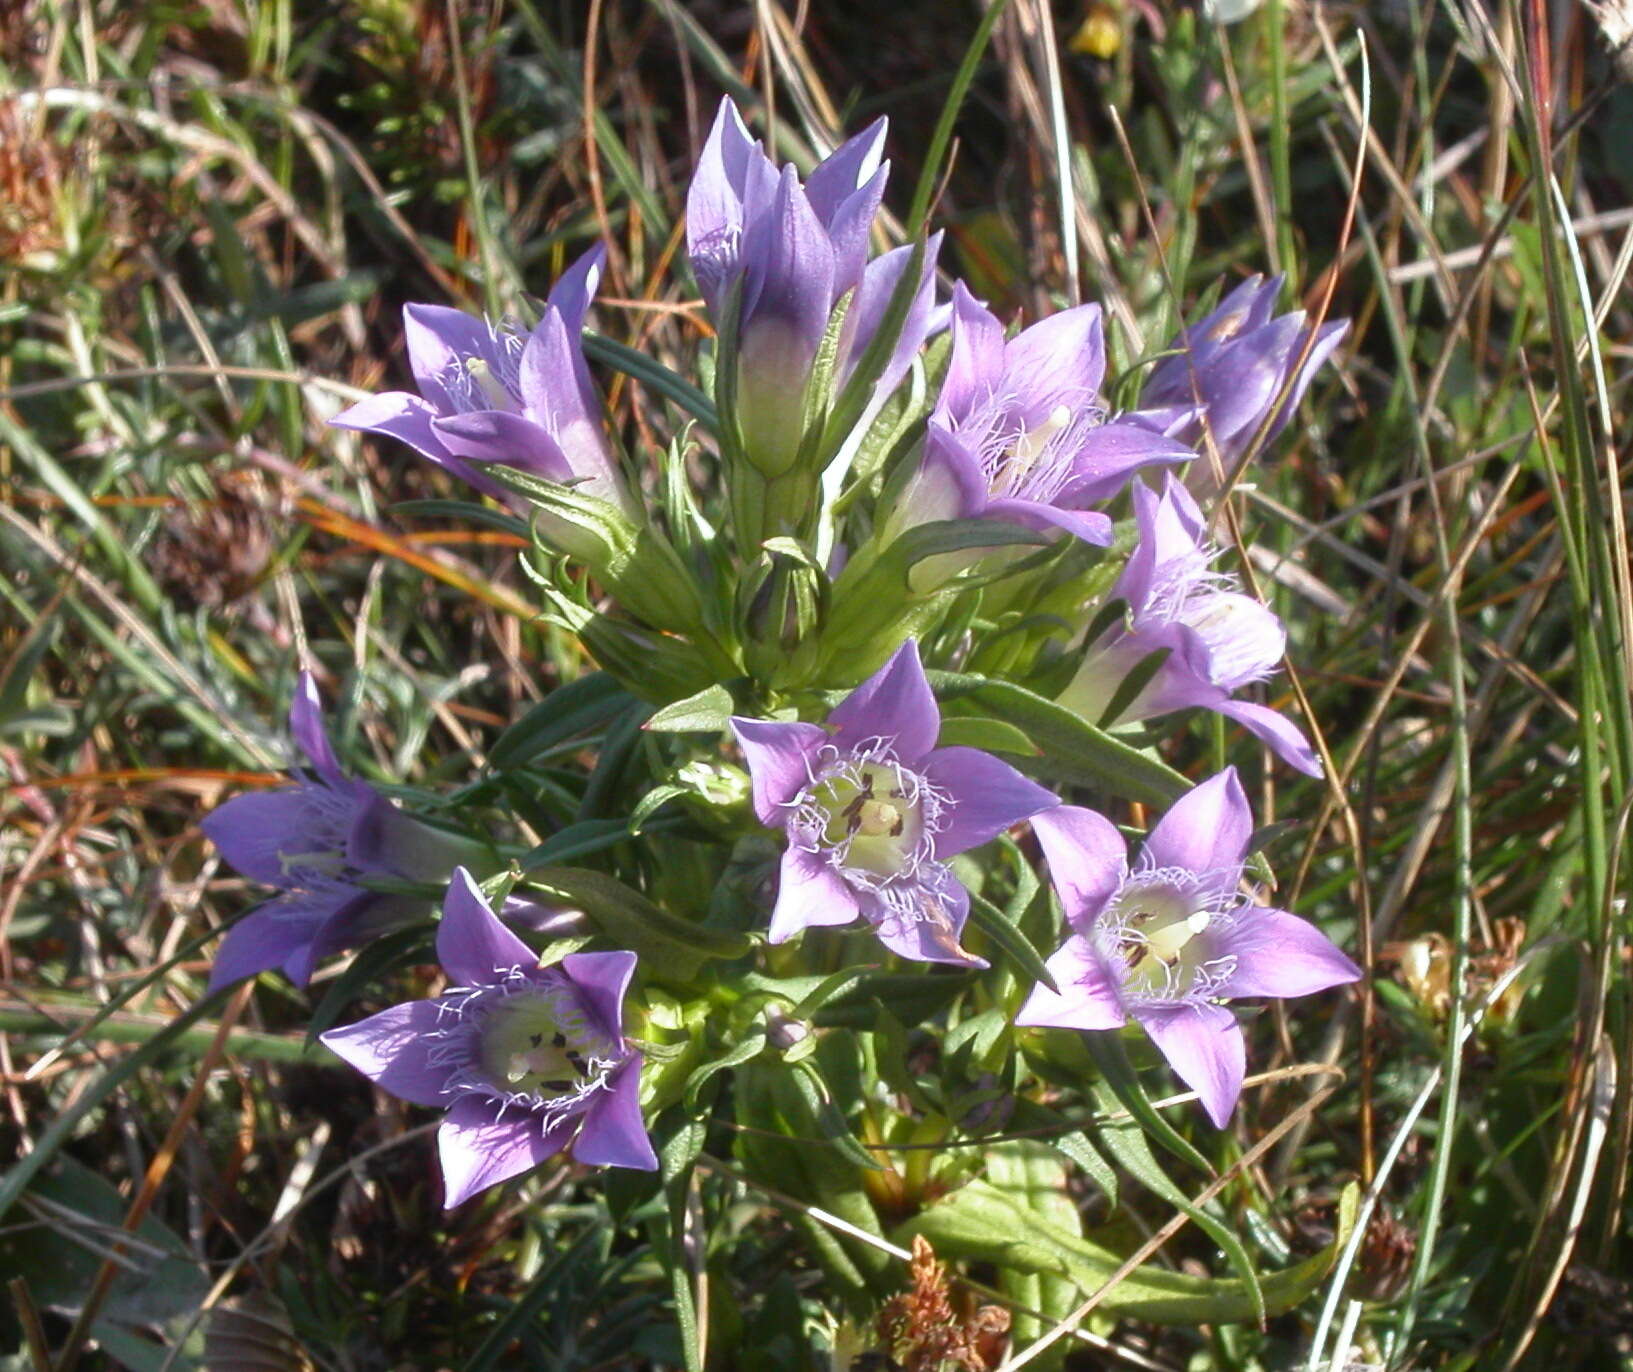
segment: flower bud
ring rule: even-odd
[[[801,679],[814,660],[816,634],[826,618],[829,586],[826,576],[810,562],[789,552],[764,550],[739,587],[738,608],[745,663],[750,673],[762,681],[777,684]]]

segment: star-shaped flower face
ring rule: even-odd
[[[573,954],[551,967],[539,968],[535,954],[497,920],[466,871],[459,869],[449,890],[437,939],[438,955],[454,985],[440,997],[395,1006],[359,1023],[321,1035],[327,1046],[390,1093],[415,1104],[447,1107],[438,1140],[447,1207],[535,1166],[566,1146],[579,1162],[653,1170],[657,1165],[638,1106],[641,1058],[622,1038],[622,1001],[637,960],[630,952]]]
[[[1234,577],[1215,569],[1216,552],[1206,541],[1202,514],[1183,486],[1168,475],[1161,496],[1140,482],[1133,490],[1138,542],[1110,597],[1126,605],[1124,620],[1106,629],[1089,649],[1060,702],[1102,727],[1159,717],[1183,709],[1207,709],[1240,723],[1295,768],[1313,777],[1323,774],[1319,758],[1297,727],[1267,706],[1231,698],[1233,692],[1272,673],[1284,655],[1286,636],[1280,621],[1265,605],[1240,591]],[[1127,679],[1152,653],[1167,653],[1142,687],[1108,719],[1106,713]]]
[[[958,942],[969,908],[969,894],[947,868],[947,859],[992,838],[1015,823],[1059,803],[1058,798],[991,755],[968,747],[936,748],[941,716],[922,669],[915,642],[906,641],[886,665],[831,712],[826,726],[734,718],[731,723],[751,769],[756,813],[764,825],[785,829],[789,843],[782,862],[780,891],[771,921],[770,941],[783,942],[807,927],[848,924],[860,916],[868,921],[885,944],[904,958],[984,966]]]
[[[1085,305],[1045,318],[1006,342],[1000,322],[959,283],[954,288],[951,356],[943,388],[928,426],[922,463],[887,519],[892,532],[932,520],[988,517],[1042,530],[1061,529],[1101,546],[1111,543],[1111,519],[1091,507],[1113,497],[1140,466],[1189,460],[1195,452],[1146,423],[1109,417],[1099,394],[1106,366],[1099,306]]]
[[[1059,990],[1035,987],[1015,1023],[1096,1031],[1120,1028],[1131,1016],[1144,1028],[1181,1078],[1197,1092],[1212,1122],[1223,1128],[1238,1098],[1246,1067],[1242,1029],[1222,1001],[1245,996],[1301,996],[1360,978],[1360,969],[1314,926],[1286,912],[1258,905],[1240,893],[1242,869],[1252,831],[1251,813],[1234,769],[1227,769],[1182,797],[1152,831],[1132,869],[1116,826],[1091,810],[1064,806],[1033,820],[1072,934],[1047,964]]]

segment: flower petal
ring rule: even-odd
[[[293,737],[320,776],[333,787],[340,789],[346,786],[347,780],[341,769],[325,728],[322,702],[312,673],[303,670],[299,675],[290,710],[290,726]]]
[[[642,1117],[639,1100],[639,1081],[642,1059],[636,1054],[617,1068],[608,1080],[607,1088],[593,1098],[571,1150],[574,1158],[581,1163],[600,1166],[617,1166],[650,1171],[658,1169],[658,1162]]]
[[[1048,865],[1051,882],[1060,896],[1068,923],[1079,933],[1086,936],[1105,905],[1119,889],[1127,874],[1127,845],[1116,827],[1101,814],[1081,807],[1064,805],[1037,814],[1031,821]]]
[[[438,1130],[439,1159],[445,1187],[444,1209],[451,1209],[481,1191],[532,1169],[566,1146],[579,1122],[577,1116],[560,1117],[548,1131],[531,1113],[512,1111],[500,1116],[498,1103],[485,1097],[467,1096],[450,1109]]]
[[[838,727],[833,743],[841,754],[851,752],[868,741],[881,738],[890,742],[898,759],[911,767],[934,747],[941,727],[940,712],[922,668],[916,641],[907,638],[877,673],[858,686],[829,716],[829,725]]]
[[[469,987],[493,982],[496,976],[515,968],[536,968],[539,956],[502,924],[494,914],[468,871],[462,866],[455,871],[445,898],[436,938],[437,958],[456,985]]]
[[[1233,766],[1197,786],[1178,799],[1148,835],[1141,860],[1153,866],[1214,875],[1221,889],[1235,889],[1253,828],[1251,810]]]
[[[451,455],[432,427],[440,412],[420,397],[406,392],[385,392],[368,397],[338,414],[329,421],[333,427],[382,434],[403,441],[439,465],[448,466]]]
[[[494,354],[493,332],[486,320],[459,310],[434,304],[410,303],[403,309],[404,335],[411,369],[422,394],[436,412],[447,413],[457,408],[447,389],[445,378],[449,372],[464,366],[468,359],[490,360]]]
[[[1314,925],[1287,912],[1265,907],[1249,907],[1239,912],[1231,926],[1219,937],[1219,953],[1234,956],[1238,961],[1221,994],[1228,997],[1264,996],[1285,998],[1306,995],[1360,979],[1363,971]]]
[[[806,180],[806,193],[818,218],[831,229],[837,217],[859,190],[870,185],[881,167],[882,150],[888,129],[888,119],[881,117],[842,144],[812,170]]]
[[[969,910],[969,892],[944,868],[938,873],[926,873],[918,908],[911,912],[885,906],[874,897],[865,898],[862,911],[882,943],[897,955],[915,961],[981,968],[987,967],[989,962],[966,951],[959,941]],[[871,910],[868,905],[869,898],[875,903]]]
[[[996,499],[988,502],[982,513],[987,518],[1015,523],[1040,530],[1060,529],[1097,547],[1109,547],[1113,541],[1114,526],[1110,517],[1098,512],[1066,509],[1040,501],[1016,499]]]
[[[1058,994],[1041,983],[1035,986],[1013,1021],[1017,1026],[1046,1026],[1095,1031],[1119,1028],[1127,1021],[1116,982],[1108,975],[1100,957],[1086,937],[1073,936],[1045,963],[1060,990]]]
[[[848,924],[859,914],[856,896],[846,882],[830,868],[805,851],[792,847],[785,851],[781,862],[778,894],[771,918],[768,940],[775,945],[785,942],[807,928]]]
[[[1027,430],[1046,422],[1057,407],[1064,406],[1075,415],[1096,403],[1105,368],[1105,355],[1100,305],[1088,304],[1057,312],[1035,323],[1007,343],[1004,352],[1005,391],[1013,396],[1014,412]]]
[[[432,1065],[429,1060],[439,1041],[434,1035],[443,1022],[438,1001],[418,1000],[396,1005],[355,1024],[329,1030],[319,1036],[324,1045],[392,1095],[415,1104],[437,1107],[448,1103],[444,1089],[451,1073],[448,1064]]]
[[[549,305],[559,311],[567,333],[575,338],[581,333],[587,310],[598,288],[607,255],[606,244],[597,242],[569,266],[552,287],[547,298]]]
[[[952,303],[952,341],[947,373],[934,412],[935,419],[953,426],[968,417],[975,407],[993,396],[1003,380],[1005,367],[1005,349],[1003,329],[996,317],[971,294],[963,282],[954,284]]]
[[[1092,428],[1072,460],[1072,474],[1059,499],[1077,509],[1109,501],[1126,486],[1136,471],[1154,464],[1175,464],[1192,460],[1197,456],[1194,449],[1141,423],[1122,417]]]
[[[219,806],[200,821],[200,829],[215,844],[232,868],[255,881],[283,888],[292,882],[281,855],[315,851],[322,846],[317,816],[307,797],[306,785],[238,795]],[[310,835],[315,841],[304,841]]]
[[[1239,1096],[1245,1072],[1245,1046],[1242,1032],[1232,1013],[1220,1005],[1205,1004],[1174,1009],[1136,1008],[1135,1015],[1181,1080],[1197,1093],[1207,1115],[1216,1127],[1225,1128]]]
[[[621,951],[571,954],[562,959],[561,968],[578,989],[584,1002],[599,1022],[603,1032],[615,1042],[623,1042],[622,1017],[624,996],[638,960],[635,952]]]
[[[818,750],[829,741],[827,731],[812,723],[788,723],[732,717],[730,723],[749,768],[753,787],[753,805],[757,818],[768,827],[784,827],[789,817],[787,806],[810,782],[813,763]]]
[[[1324,775],[1324,769],[1319,755],[1299,728],[1278,712],[1266,706],[1250,702],[1227,699],[1212,707],[1220,714],[1237,722],[1261,740],[1288,765],[1307,775],[1318,778]]]
[[[935,858],[942,860],[984,843],[1024,819],[1061,803],[1058,796],[992,755],[970,747],[954,746],[937,749],[926,756],[918,769],[931,783],[948,794],[951,804],[943,816],[943,826],[933,837]]]
[[[349,892],[335,899],[294,892],[265,903],[237,921],[225,936],[215,956],[208,985],[209,992],[279,966],[299,986],[309,980],[312,961],[311,945],[338,907],[350,898]]]
[[[574,473],[571,465],[557,442],[543,427],[524,416],[503,411],[477,411],[436,419],[433,424],[434,431],[450,453],[462,461],[492,462],[530,472],[552,481],[565,482],[572,480]]]

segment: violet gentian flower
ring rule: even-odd
[[[1125,604],[1124,617],[1098,635],[1059,701],[1101,728],[1149,719],[1183,709],[1199,708],[1218,713],[1243,725],[1293,767],[1313,777],[1323,774],[1320,759],[1298,727],[1267,706],[1231,698],[1233,692],[1272,673],[1285,653],[1286,633],[1273,611],[1239,590],[1235,578],[1214,568],[1217,552],[1206,543],[1202,513],[1185,489],[1169,474],[1161,496],[1139,482],[1132,497],[1139,539],[1110,597]],[[1156,651],[1167,653],[1142,687],[1107,719],[1106,713],[1135,669]]]
[[[1201,496],[1220,489],[1195,408],[1201,405],[1227,483],[1246,457],[1248,446],[1273,411],[1274,417],[1265,433],[1266,443],[1284,427],[1314,376],[1348,331],[1348,320],[1323,323],[1312,338],[1302,310],[1277,316],[1273,313],[1285,278],[1278,275],[1267,281],[1256,275],[1232,290],[1212,313],[1182,329],[1167,347],[1178,354],[1162,358],[1151,371],[1141,391],[1141,409],[1189,408],[1190,414],[1168,430],[1203,452],[1187,482]]]
[[[843,144],[810,173],[803,185],[791,164],[778,171],[728,98],[723,100],[697,166],[686,204],[688,249],[693,271],[716,326],[722,328],[736,288],[736,415],[748,462],[769,477],[791,468],[802,443],[802,401],[817,353],[839,300],[855,289],[839,341],[836,378],[843,384],[873,336],[912,251],[903,247],[869,262],[868,241],[889,170],[881,158],[887,124],[883,118]],[[874,393],[881,400],[901,380],[931,326],[936,237],[926,251],[918,293]]]
[[[1179,1076],[1197,1093],[1212,1123],[1223,1128],[1239,1096],[1246,1063],[1242,1031],[1224,999],[1301,996],[1359,979],[1361,970],[1312,924],[1284,911],[1263,906],[1238,892],[1253,825],[1251,813],[1234,769],[1227,769],[1181,797],[1151,832],[1131,869],[1124,840],[1114,825],[1093,810],[1064,806],[1033,819],[1071,933],[1047,964],[1059,993],[1038,984],[1016,1017],[1016,1024],[1097,1031],[1121,1028],[1131,1016],[1147,1033]]]
[[[496,324],[441,305],[411,304],[404,308],[405,337],[419,393],[385,392],[359,402],[330,421],[339,427],[385,434],[408,443],[433,462],[486,493],[503,497],[503,489],[471,463],[500,463],[558,482],[614,505],[632,521],[640,515],[607,445],[600,404],[581,347],[582,322],[600,277],[606,249],[599,244],[576,261],[553,287],[538,325],[528,334],[508,320]]]
[[[948,858],[988,841],[1012,825],[1060,802],[1057,797],[993,756],[967,746],[935,747],[942,722],[913,641],[907,639],[887,663],[830,713],[826,726],[732,718],[732,726],[750,768],[755,813],[766,826],[783,828],[789,836],[768,938],[780,944],[807,927],[848,924],[860,915],[890,950],[913,960],[985,966],[958,944],[969,906],[969,894],[947,867]]]
[[[922,460],[886,520],[886,539],[908,527],[935,520],[989,518],[1040,530],[1061,529],[1102,547],[1111,543],[1112,520],[1091,508],[1115,495],[1137,469],[1150,464],[1189,461],[1194,450],[1138,419],[1108,416],[1099,393],[1106,366],[1100,307],[1086,304],[1045,318],[1006,342],[1000,322],[959,283],[954,287],[951,358],[937,406],[929,418]]]
[[[234,868],[253,880],[277,888],[279,894],[234,924],[218,949],[209,982],[210,990],[278,966],[296,985],[306,985],[316,961],[414,919],[424,906],[422,900],[366,889],[359,880],[370,875],[441,884],[459,860],[468,860],[481,851],[479,845],[425,825],[399,810],[368,784],[344,775],[324,729],[321,702],[310,673],[301,672],[290,713],[290,731],[313,768],[313,775],[296,777],[294,786],[236,796],[205,817],[200,826]]]
[[[322,1043],[391,1094],[415,1104],[447,1108],[437,1136],[447,1209],[478,1192],[533,1168],[568,1145],[578,1162],[653,1170],[658,1165],[642,1121],[638,1092],[642,1057],[623,1040],[622,1001],[637,960],[634,952],[576,953],[542,969],[534,952],[496,919],[468,872],[460,868],[449,887],[437,936],[437,955],[452,984],[441,996],[394,1006],[352,1026],[329,1030]]]

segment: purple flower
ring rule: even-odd
[[[1140,482],[1133,490],[1138,542],[1110,596],[1126,603],[1125,619],[1104,631],[1089,649],[1071,683],[1060,696],[1060,702],[1102,727],[1154,718],[1181,709],[1199,708],[1215,712],[1242,724],[1293,767],[1313,777],[1322,775],[1321,761],[1297,726],[1266,706],[1232,699],[1232,693],[1269,675],[1284,656],[1286,636],[1278,617],[1260,602],[1238,591],[1236,579],[1214,568],[1217,552],[1206,543],[1202,515],[1187,491],[1169,475],[1161,497]],[[1143,686],[1108,719],[1106,713],[1131,673],[1152,653],[1168,653]]]
[[[296,778],[294,786],[238,796],[215,809],[200,825],[234,868],[250,879],[278,888],[279,894],[234,924],[218,950],[208,986],[212,990],[277,966],[298,986],[307,984],[316,960],[372,938],[415,917],[423,903],[415,899],[366,889],[357,882],[367,875],[439,882],[474,845],[424,825],[400,811],[368,784],[343,774],[323,727],[321,703],[312,676],[302,672],[290,711],[290,729],[315,774]]]
[[[484,1189],[527,1171],[569,1145],[578,1162],[653,1170],[658,1165],[642,1121],[639,1100],[641,1057],[623,1040],[622,1001],[637,960],[634,952],[578,953],[542,969],[535,953],[497,920],[467,871],[455,871],[437,936],[437,954],[452,984],[440,997],[393,1006],[359,1023],[322,1034],[324,1044],[387,1091],[409,1103],[447,1108],[437,1139],[448,1209]]]
[[[751,772],[755,813],[766,826],[784,828],[790,840],[781,864],[780,891],[771,917],[770,942],[782,943],[807,927],[847,924],[861,915],[886,945],[904,958],[984,966],[957,941],[969,912],[969,893],[950,872],[946,859],[990,840],[1013,824],[1059,803],[1058,797],[985,752],[962,746],[936,748],[941,719],[912,640],[907,640],[891,659],[830,713],[826,728],[812,723],[783,723],[734,717],[731,722]]]
[[[1181,331],[1168,345],[1179,354],[1163,358],[1151,371],[1141,392],[1141,408],[1186,407],[1185,416],[1169,430],[1203,449],[1203,431],[1194,407],[1201,403],[1227,483],[1246,457],[1247,449],[1268,416],[1275,412],[1264,441],[1280,433],[1317,371],[1337,347],[1348,330],[1348,320],[1324,323],[1311,337],[1303,311],[1273,316],[1284,278],[1279,275],[1267,281],[1256,275],[1232,290],[1214,311]],[[1200,496],[1219,489],[1206,449],[1188,481]]]
[[[889,171],[881,156],[887,125],[881,118],[818,165],[802,185],[792,165],[777,171],[728,98],[722,101],[696,170],[687,201],[688,251],[695,276],[717,326],[724,327],[734,284],[737,288],[737,420],[750,462],[770,477],[792,467],[802,440],[802,396],[837,302],[854,289],[839,342],[838,381],[846,381],[873,335],[912,252],[903,247],[869,262],[868,239]],[[886,396],[902,378],[930,328],[936,238],[926,253],[918,294],[874,394]]]
[[[606,443],[600,404],[580,344],[584,317],[599,280],[606,249],[598,245],[575,262],[552,289],[538,325],[528,334],[508,320],[495,324],[444,306],[412,303],[404,308],[405,337],[419,394],[388,392],[369,397],[331,420],[335,426],[389,435],[408,443],[433,462],[486,493],[502,497],[503,490],[471,463],[498,462],[562,483],[613,504],[632,519],[639,513]]]
[[[1223,1128],[1238,1098],[1245,1068],[1244,1036],[1233,1014],[1221,1002],[1229,998],[1301,996],[1359,979],[1362,971],[1313,925],[1289,913],[1256,904],[1238,892],[1253,819],[1234,769],[1228,769],[1181,797],[1151,832],[1132,869],[1117,827],[1092,810],[1065,806],[1033,819],[1072,933],[1047,963],[1059,993],[1038,984],[1016,1018],[1016,1024],[1094,1030],[1120,1029],[1132,1015],[1179,1075],[1197,1093],[1212,1123]]]
[[[1143,422],[1126,417],[1108,418],[1099,394],[1105,368],[1100,307],[1087,304],[1043,319],[1006,342],[1000,322],[959,283],[954,288],[951,356],[945,383],[928,424],[922,463],[900,498],[889,522],[890,531],[934,520],[989,517],[1043,530],[1060,528],[1099,546],[1111,543],[1112,520],[1091,508],[1116,494],[1135,470],[1148,464],[1180,462],[1195,456],[1190,448]]]

